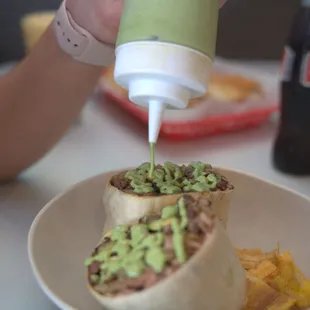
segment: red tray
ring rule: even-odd
[[[209,99],[200,107],[179,111],[174,110],[165,113],[165,117],[161,129],[159,136],[175,140],[182,140],[214,135],[243,130],[261,125],[268,120],[272,113],[278,110],[277,99],[277,78],[272,76],[264,76],[264,74],[244,69],[233,67],[226,61],[216,62],[216,70],[242,75],[249,77],[253,77],[261,83],[265,95],[263,99],[239,105],[233,103],[229,107]],[[135,105],[128,100],[127,93],[112,82],[108,82],[104,75],[99,84],[99,90],[104,98],[114,102],[118,104],[135,117],[147,125],[148,121],[148,117],[147,110]]]

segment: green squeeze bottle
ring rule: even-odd
[[[218,15],[219,7],[226,1],[212,0],[125,0],[124,9],[122,17],[116,47],[116,58],[114,74],[115,81],[121,86],[128,89],[130,100],[135,104],[148,108],[149,112],[149,143],[156,143],[165,109],[183,109],[187,107],[190,99],[202,96],[206,93],[211,69],[214,58],[217,32]]]

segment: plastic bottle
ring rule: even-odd
[[[115,81],[129,91],[129,99],[134,103],[149,109],[149,143],[156,143],[165,109],[182,109],[187,107],[190,99],[202,96],[206,93],[215,50],[219,4],[218,0],[126,0],[120,26],[116,49],[116,59],[114,75]]]
[[[310,0],[302,0],[300,8],[295,17],[285,49],[282,66],[281,79],[281,112],[280,123],[273,153],[273,161],[276,168],[283,172],[291,174],[303,175],[310,174],[310,77]]]

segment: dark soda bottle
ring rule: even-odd
[[[281,91],[280,122],[278,132],[273,151],[273,158],[274,166],[279,170],[285,173],[300,175],[310,175],[310,0],[303,0],[292,25],[291,32],[284,51],[281,73]]]

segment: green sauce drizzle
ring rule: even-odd
[[[178,212],[178,207],[175,205],[171,205],[173,206],[167,206],[162,209],[162,213],[161,218],[163,219],[167,219],[172,217],[177,216]]]
[[[127,259],[125,259],[122,265],[128,277],[134,277],[132,278],[138,277],[143,273],[146,267],[144,262],[143,262],[142,258],[133,260]]]
[[[187,167],[192,169],[192,176],[189,178],[185,176],[182,167],[179,166],[170,162],[166,162],[163,166],[155,166],[154,153],[155,144],[150,144],[151,154],[151,163],[144,163],[142,164],[134,170],[129,171],[123,176],[129,181],[134,193],[139,194],[159,193],[164,195],[168,195],[186,192],[207,192],[216,189],[217,184],[222,180],[212,172],[210,175],[210,170],[212,166],[199,162],[193,162]]]
[[[154,178],[153,177],[154,172],[155,168],[155,143],[150,143],[150,154],[151,160],[149,174],[150,179]]]
[[[126,243],[122,241],[124,240],[119,240],[114,246],[111,250],[112,250],[112,253],[114,253],[118,255],[119,256],[123,256],[129,253],[130,251],[130,247],[129,242]]]
[[[136,224],[131,227],[131,242],[133,247],[140,243],[143,239],[144,238],[148,235],[148,229],[147,225],[143,224]]]
[[[181,216],[181,221],[180,225],[181,229],[185,229],[187,227],[188,223],[188,219],[186,209],[185,203],[184,199],[180,199],[177,204],[180,216]]]
[[[184,264],[187,260],[184,238],[189,219],[187,215],[185,199],[183,197],[178,200],[177,204],[164,207],[161,213],[161,219],[155,220],[148,224],[135,224],[130,226],[120,225],[114,228],[111,232],[111,241],[101,246],[98,253],[94,256],[85,260],[85,266],[89,266],[94,262],[100,262],[100,276],[92,274],[90,279],[92,283],[100,284],[105,283],[106,280],[122,271],[129,277],[136,278],[143,274],[147,267],[151,268],[157,273],[161,273],[165,268],[167,264],[167,255],[164,250],[165,238],[166,235],[161,231],[165,224],[171,225],[174,255],[180,264]],[[170,174],[172,178],[175,176]]]
[[[139,248],[151,248],[155,246],[160,246],[162,245],[164,240],[164,236],[163,233],[159,232],[158,232],[154,234],[149,234],[149,235],[145,237],[139,246]]]
[[[175,217],[172,221],[173,241],[173,245],[176,257],[181,264],[185,263],[186,261],[186,254],[184,242],[184,232],[179,224],[178,220]]]
[[[162,272],[165,266],[166,260],[167,262],[167,257],[165,253],[161,247],[154,247],[147,251],[145,261],[146,259],[146,264],[150,266],[152,269],[158,273]]]
[[[158,220],[152,221],[149,225],[149,229],[153,231],[159,231],[163,228],[163,224],[164,224],[162,220],[160,219]]]
[[[114,240],[126,239],[126,235],[127,227],[124,225],[120,225],[118,226],[112,231],[111,238],[114,242]]]

